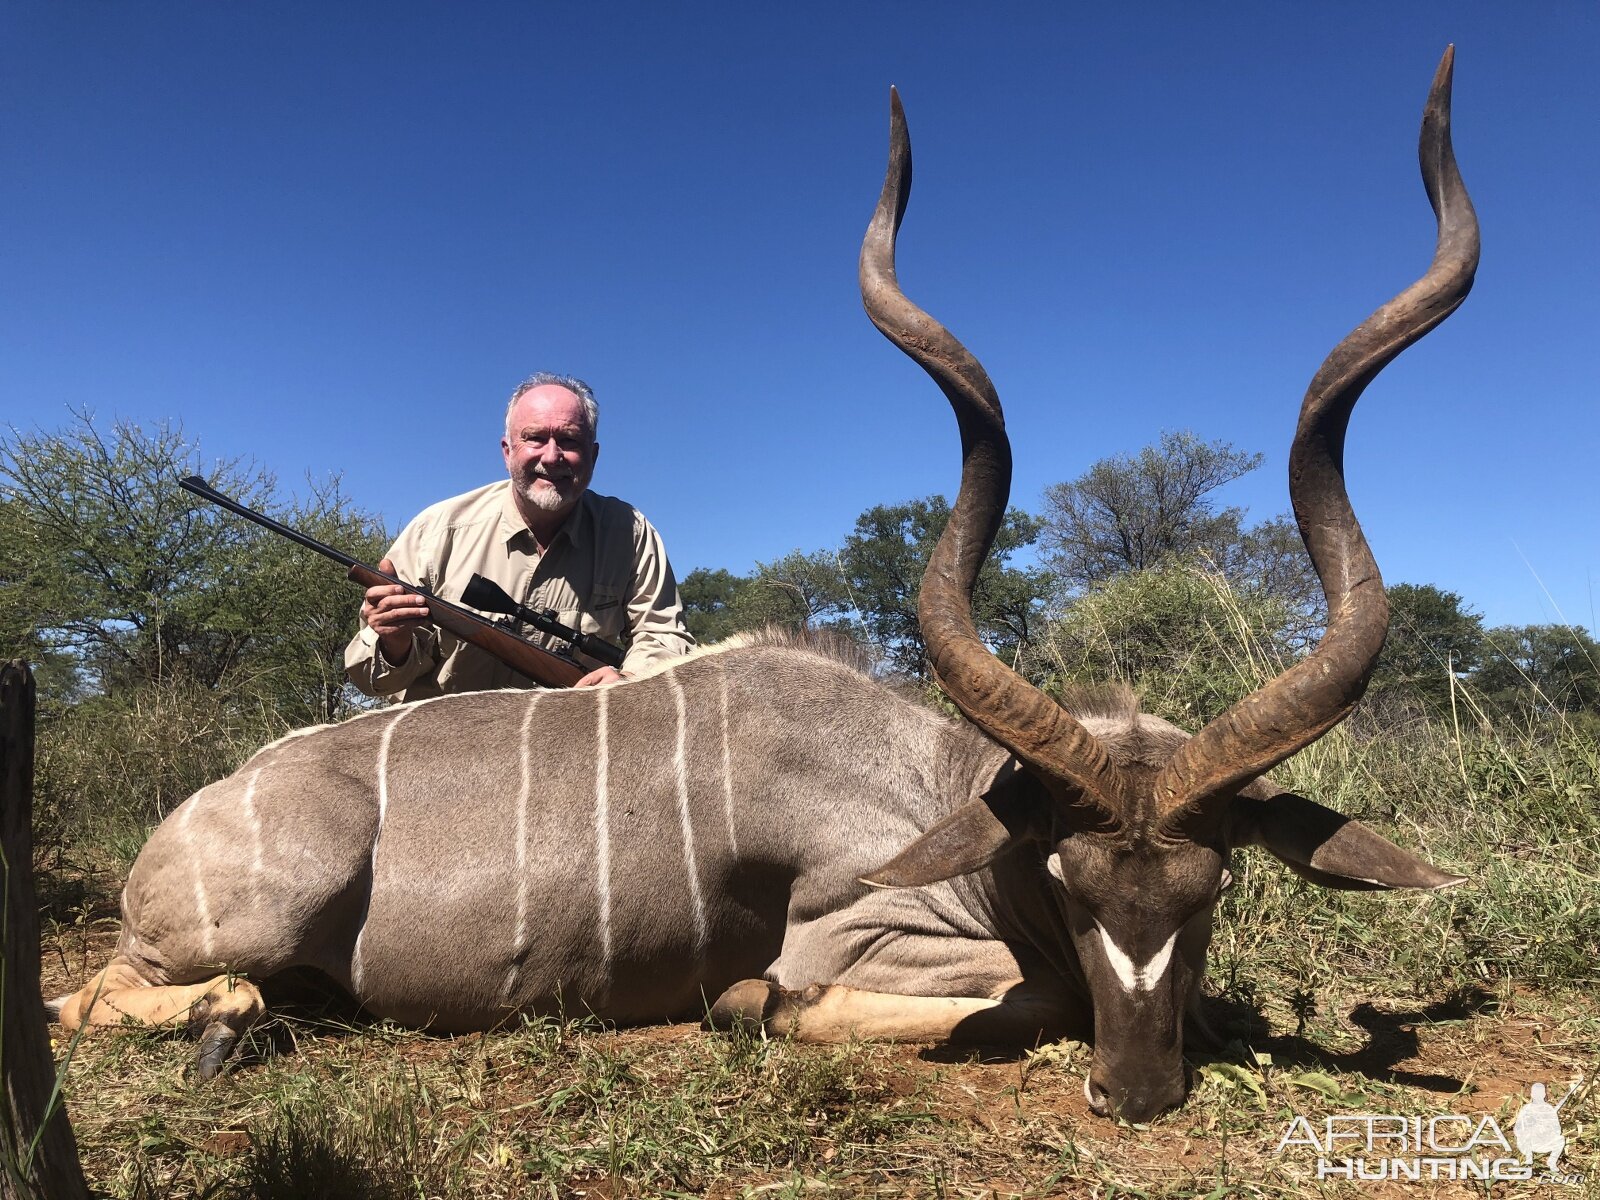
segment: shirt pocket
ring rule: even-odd
[[[583,632],[594,634],[614,640],[627,626],[627,593],[624,584],[596,584],[581,617],[581,627]]]

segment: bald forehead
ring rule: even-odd
[[[553,432],[576,432],[587,438],[593,437],[588,425],[586,409],[578,396],[567,388],[552,383],[529,389],[518,398],[507,417],[507,435],[514,435],[529,429]]]

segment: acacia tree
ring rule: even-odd
[[[724,569],[697,568],[686,576],[679,588],[690,632],[703,644],[718,642],[737,632],[773,626],[795,630],[831,628],[854,634],[858,631],[847,582],[837,554],[827,549],[809,553],[797,550],[770,562],[758,562],[750,576],[738,576]]]
[[[1101,459],[1075,480],[1054,484],[1046,490],[1041,538],[1057,576],[1069,587],[1083,588],[1125,571],[1149,568],[1168,558],[1210,551],[1237,541],[1244,511],[1235,507],[1217,509],[1210,493],[1261,465],[1262,455],[1243,452],[1223,441],[1204,442],[1189,432],[1166,432],[1157,446],[1146,446],[1134,456],[1119,455]]]
[[[40,844],[86,842],[132,856],[148,828],[186,795],[230,770],[259,745],[293,727],[335,719],[363,701],[343,682],[342,649],[356,627],[360,594],[335,565],[179,490],[178,479],[199,469],[197,449],[174,427],[147,431],[120,421],[103,430],[81,415],[63,432],[0,435],[0,658],[18,654],[43,662],[37,778]],[[214,486],[371,562],[381,556],[388,539],[378,519],[358,511],[331,482],[288,504],[275,503],[272,476],[254,467],[224,462],[204,472]]]
[[[699,644],[708,645],[721,641],[742,628],[737,607],[740,597],[749,584],[748,577],[735,575],[723,567],[714,569],[701,567],[691,571],[679,582],[679,592],[689,630]]]
[[[0,653],[40,653],[53,668],[51,700],[60,702],[91,695],[110,697],[175,682],[250,694],[289,721],[329,720],[343,707],[342,647],[354,631],[359,596],[336,569],[315,555],[181,491],[176,482],[200,467],[196,447],[176,428],[161,426],[152,432],[118,421],[104,432],[81,413],[62,433],[21,433],[12,429],[0,444]],[[260,468],[227,461],[204,472],[213,486],[367,559],[380,557],[387,540],[380,521],[349,504],[334,481],[285,506],[274,503],[275,480]]]
[[[74,694],[76,669],[72,658],[49,644],[39,629],[33,594],[33,572],[36,559],[29,544],[30,536],[25,511],[18,501],[0,492],[0,660],[20,659],[30,663],[40,697],[69,697]]]
[[[916,616],[921,579],[932,550],[949,519],[950,507],[943,495],[876,507],[862,513],[840,556],[851,593],[865,629],[892,667],[919,677],[925,674],[925,646]],[[980,635],[1001,657],[1012,658],[1036,635],[1052,583],[1050,573],[1040,568],[1020,568],[1009,564],[1014,555],[1037,542],[1040,532],[1040,520],[1019,509],[1008,510],[975,587],[972,611]]]
[[[855,626],[850,590],[838,554],[828,549],[807,553],[797,550],[771,562],[758,562],[735,607],[742,627],[763,624],[773,624],[797,630],[824,627],[853,631]]]
[[[716,642],[738,631],[772,625],[796,629],[830,628],[867,642],[894,670],[920,677],[925,674],[925,650],[916,614],[923,570],[951,514],[945,497],[935,496],[899,504],[876,506],[861,514],[841,551],[792,552],[772,562],[758,563],[750,576],[737,576],[724,569],[697,568],[680,585],[687,621],[698,642]],[[981,635],[1000,654],[1011,658],[1037,634],[1051,582],[1047,571],[1009,565],[1012,557],[1038,540],[1039,520],[1020,510],[1009,510],[974,592],[973,612]]]
[[[1482,665],[1473,677],[1473,683],[1482,693],[1503,707],[1537,711],[1580,712],[1600,712],[1600,645],[1585,629],[1559,624],[1496,627],[1486,634]]]
[[[251,675],[253,691],[274,697],[298,723],[328,723],[366,703],[345,680],[343,650],[357,628],[361,590],[347,580],[342,570],[323,556],[263,530],[249,543],[249,562],[236,575],[238,590],[234,603],[248,635],[235,675]],[[278,520],[367,562],[377,562],[391,541],[380,518],[359,508],[343,491],[338,477],[308,485],[308,494],[274,507]]]
[[[117,422],[107,436],[81,414],[72,427],[60,434],[18,433],[0,439],[0,484],[4,497],[4,540],[9,543],[6,611],[16,614],[48,651],[72,658],[82,687],[107,694],[144,680],[160,681],[179,671],[213,687],[238,655],[239,633],[227,590],[214,586],[252,538],[238,523],[219,520],[176,487],[178,472],[191,466],[191,450],[178,431],[164,427],[148,435],[134,426]],[[250,504],[262,504],[270,491],[270,478],[226,463],[214,476]]]
[[[1057,579],[1068,592],[1081,593],[1124,573],[1184,562],[1223,575],[1240,595],[1267,597],[1283,615],[1286,644],[1303,649],[1317,639],[1325,619],[1323,594],[1292,519],[1285,514],[1246,527],[1242,508],[1217,506],[1213,492],[1261,465],[1262,455],[1243,452],[1224,441],[1205,442],[1188,432],[1167,433],[1135,455],[1102,458],[1076,479],[1047,488],[1040,539]]]
[[[1326,600],[1293,518],[1283,513],[1223,537],[1219,543],[1198,555],[1203,565],[1220,573],[1235,591],[1251,597],[1259,597],[1279,606],[1284,622],[1281,633],[1286,645],[1297,650],[1306,650],[1319,638],[1326,623]]]

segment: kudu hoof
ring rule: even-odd
[[[196,1079],[203,1082],[212,1080],[222,1073],[239,1038],[239,1033],[223,1023],[215,1022],[208,1026],[200,1040],[199,1051],[194,1070]]]
[[[747,979],[727,988],[712,1006],[705,1020],[705,1026],[711,1030],[757,1032],[763,1030],[783,1005],[785,993],[777,984],[765,980]]]

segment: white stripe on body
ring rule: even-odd
[[[595,823],[597,886],[600,921],[603,985],[608,994],[610,990],[612,947],[610,876],[609,801],[608,790],[608,688],[597,688],[597,733]]]
[[[729,722],[728,709],[729,699],[727,670],[725,664],[721,664],[719,669],[723,800],[731,854],[737,859],[738,847],[734,816],[734,805],[729,736]]]
[[[503,1000],[509,1001],[516,983],[526,949],[527,932],[528,878],[526,851],[528,832],[528,810],[531,797],[533,774],[530,743],[532,720],[538,705],[538,694],[530,696],[520,733],[521,781],[517,805],[515,833],[515,862],[517,897],[516,916],[511,962],[503,989]]]
[[[214,923],[206,889],[201,878],[201,870],[208,860],[206,856],[195,851],[190,827],[201,798],[207,789],[201,789],[181,807],[182,814],[179,820],[179,829],[189,849],[195,872],[193,878],[193,894],[202,932],[201,943],[201,954],[208,965],[214,949]]]
[[[241,803],[250,831],[252,853],[251,866],[251,876],[252,908],[260,909],[261,879],[264,871],[263,848],[260,819],[253,800],[262,768],[257,768],[249,777]]]
[[[414,709],[408,706],[401,709],[384,729],[380,739],[377,760],[377,794],[378,800],[377,821],[372,843],[369,876],[368,916],[370,914],[371,899],[377,888],[376,869],[377,855],[388,803],[388,760],[391,741],[396,728]],[[352,959],[352,985],[358,999],[362,998],[364,967],[362,957],[362,946],[365,930],[365,919],[356,939]]]
[[[696,859],[692,824],[690,814],[686,754],[687,717],[685,696],[679,678],[674,674],[667,677],[676,708],[677,724],[674,764],[678,805],[684,846],[685,869],[693,908],[696,957],[703,955],[707,941],[707,921]]]

